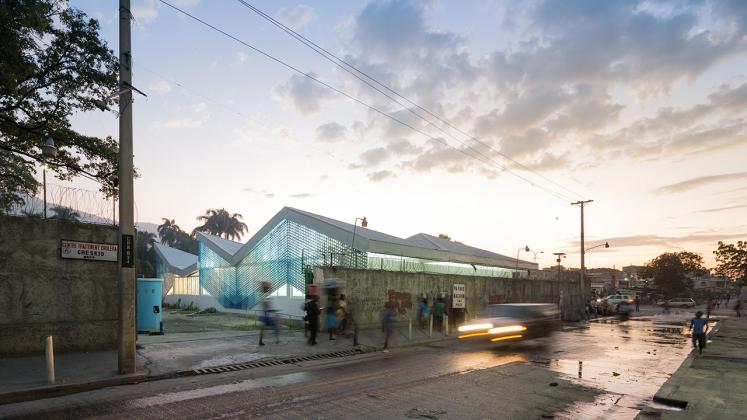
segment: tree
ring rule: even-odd
[[[438,235],[439,240],[440,239],[443,239],[451,241],[452,239],[449,235],[442,233]]]
[[[692,282],[691,277],[701,276],[708,271],[703,265],[703,260],[701,255],[685,251],[673,253],[666,253],[662,254],[645,264],[644,268],[639,275],[644,278],[652,278],[655,286],[663,291],[667,297],[673,297],[686,294],[692,289]]]
[[[178,240],[180,232],[183,232],[173,219],[162,218],[163,223],[157,227],[158,237],[159,235],[160,242],[168,246],[173,247]]]
[[[143,231],[136,231],[136,250],[138,261],[137,274],[147,278],[152,278],[156,276],[156,272],[155,251],[154,246],[156,237],[154,233]]]
[[[733,281],[740,281],[743,283],[747,281],[747,241],[739,241],[735,244],[726,244],[719,240],[717,250],[713,252],[716,256],[717,266],[715,270],[716,275],[727,277]]]
[[[76,221],[76,222],[80,221],[80,213],[79,213],[71,208],[62,206],[56,206],[51,209],[53,214],[49,219],[55,219],[72,221]]]
[[[192,234],[198,231],[204,232],[213,235],[224,237],[227,239],[240,239],[243,234],[248,230],[246,224],[242,222],[243,216],[238,213],[231,214],[224,209],[207,209],[204,215],[197,217],[197,221],[202,221],[203,225],[196,227]]]
[[[57,148],[57,156],[46,160],[60,180],[68,180],[82,173],[103,179],[114,173],[117,160],[117,143],[110,137],[102,139],[81,134],[71,128],[70,115],[96,109],[104,99],[118,91],[118,62],[114,54],[100,37],[98,21],[89,18],[82,12],[69,6],[65,0],[2,0],[0,6],[0,118],[0,212],[6,212],[15,204],[22,204],[24,194],[34,195],[39,187],[34,175],[37,169],[36,162],[44,160],[40,146],[51,136]],[[101,188],[107,194],[112,194],[115,187],[106,181]]]

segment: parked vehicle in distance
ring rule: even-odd
[[[697,305],[695,301],[691,298],[674,298],[668,300],[669,306],[672,307],[680,307],[684,308],[693,307]],[[661,300],[656,302],[658,306],[664,306],[667,301]]]
[[[598,299],[597,302],[601,302],[605,301],[609,304],[614,306],[622,302],[630,303],[634,303],[634,297],[631,295],[611,295],[604,298]]]
[[[494,342],[543,337],[552,334],[560,325],[560,312],[557,305],[544,303],[515,303],[513,304],[493,304],[487,306],[487,316],[467,323],[458,327],[459,339],[468,339]]]

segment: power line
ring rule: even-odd
[[[362,82],[396,103],[414,115],[420,118],[462,144],[463,143],[432,122],[373,85],[372,82],[432,117],[471,140],[496,153],[527,171],[577,196],[581,195],[533,170],[502,152],[496,149],[490,144],[482,141],[476,137],[469,134],[452,124],[444,118],[420,105],[363,71],[311,40],[295,31],[253,5],[244,0],[237,1],[314,51],[343,70],[352,75]],[[504,167],[508,171],[515,175],[512,171]],[[532,182],[522,178],[524,181]]]
[[[217,32],[241,44],[267,58],[345,97],[361,105],[410,129],[459,152],[473,159],[496,166],[496,165],[501,169],[507,169],[493,161],[486,162],[478,157],[472,155],[468,153],[463,149],[454,147],[443,139],[432,136],[412,125],[374,106],[369,104],[354,96],[331,85],[316,77],[306,73],[294,66],[236,37],[198,17],[191,14],[182,9],[163,0],[158,0],[163,4]],[[514,175],[524,180],[532,185],[540,188],[560,199],[564,201],[568,201],[568,197],[556,192],[514,173]]]

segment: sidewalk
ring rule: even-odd
[[[47,385],[45,359],[43,355],[26,357],[0,359],[0,404],[16,401],[42,398],[63,393],[75,392],[127,383],[132,383],[175,376],[179,373],[203,368],[221,366],[293,356],[304,356],[353,349],[353,338],[338,337],[330,342],[328,333],[319,333],[316,346],[309,346],[302,331],[282,331],[279,344],[275,344],[275,338],[271,331],[265,333],[264,346],[258,346],[259,331],[211,331],[191,333],[173,333],[160,336],[139,335],[137,343],[137,373],[133,375],[117,375],[117,351],[77,353],[61,353],[55,355],[56,375],[56,385]],[[408,339],[408,326],[397,327],[390,341],[390,347],[400,347],[421,344],[455,338],[454,332],[449,337],[435,331],[432,337],[428,337],[427,333],[413,325],[412,340]],[[383,348],[383,335],[379,329],[366,329],[359,332],[359,348],[369,352]]]
[[[709,338],[711,342],[707,346],[702,355],[693,351],[674,374],[661,388],[654,397],[655,402],[670,405],[684,407],[682,411],[662,410],[648,410],[640,412],[639,419],[656,418],[678,419],[682,418],[711,419],[741,419],[747,417],[747,395],[742,391],[747,390],[747,318],[731,318],[721,320]]]

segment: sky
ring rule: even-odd
[[[154,0],[133,0],[133,84],[149,95],[133,103],[135,164],[141,176],[135,181],[136,221],[157,223],[165,216],[189,231],[198,224],[196,217],[211,207],[243,214],[251,235],[285,205],[352,222],[357,217],[367,217],[370,228],[403,237],[419,233],[446,234],[463,243],[550,266],[556,263],[552,252],[567,252],[563,265],[579,266],[580,209],[571,202],[593,199],[585,208],[586,248],[609,241],[610,249],[598,248],[586,253],[587,268],[642,264],[663,252],[687,250],[701,253],[711,268],[717,241],[747,240],[747,1],[413,1],[407,0],[326,2],[247,1],[408,99],[393,101],[332,64],[235,0],[169,0],[172,4],[296,68],[296,72]],[[118,22],[116,1],[75,0],[69,3],[99,21],[103,38],[118,52]],[[116,114],[95,111],[74,116],[73,127],[89,135],[118,135]],[[76,187],[96,189],[88,180],[76,180]],[[311,76],[346,94],[349,98],[304,76]],[[539,253],[518,251],[525,246]]]

